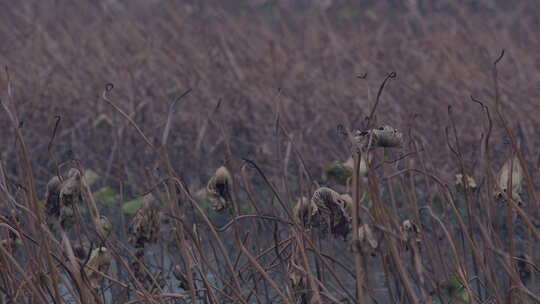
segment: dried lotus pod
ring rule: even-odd
[[[318,210],[316,205],[312,201],[305,197],[301,197],[293,208],[293,214],[296,219],[300,222],[303,227],[309,227],[311,223],[311,218],[316,214]]]
[[[215,174],[212,176],[207,185],[207,194],[209,198],[213,203],[212,207],[215,211],[220,212],[230,208],[232,204],[231,188],[232,184],[232,178],[227,168],[223,166],[216,170]]]
[[[81,193],[81,186],[82,188],[81,180],[81,176],[80,171],[74,168],[71,168],[68,174],[68,177],[62,184],[59,195],[60,202],[60,206],[71,206],[76,205],[81,202],[82,198]]]
[[[112,261],[112,255],[107,248],[101,247],[93,250],[88,261],[87,267],[84,269],[86,277],[91,287],[95,290],[99,288],[99,285],[102,280],[102,276],[97,273],[96,270],[103,273],[107,273]]]
[[[461,173],[455,175],[455,186],[458,192],[465,192],[465,186],[469,189],[473,191],[477,189],[477,184],[475,180],[472,176],[465,174],[465,176],[464,177]]]
[[[501,192],[508,192],[507,189],[510,182],[511,182],[511,193],[519,194],[522,192],[523,174],[523,169],[517,157],[514,157],[509,159],[505,162],[498,175],[498,185],[500,190],[496,191],[496,195],[498,196],[502,195]]]
[[[112,225],[108,218],[102,215],[101,215],[97,218],[95,222],[96,228],[97,233],[103,238],[105,239],[109,237],[112,231]]]
[[[315,191],[313,195],[311,200],[317,207],[319,213],[323,216],[330,216],[334,213],[334,209],[339,209],[339,205],[338,202],[339,198],[339,194],[335,191],[327,187],[321,187]]]
[[[366,132],[357,131],[355,135],[355,139],[358,144],[363,143],[366,139],[370,143],[369,146],[381,147],[386,148],[393,148],[402,146],[403,138],[403,134],[398,131],[398,130],[387,125],[372,129]]]
[[[48,182],[45,196],[46,206],[46,212],[48,216],[58,218],[63,228],[67,229],[73,226],[76,222],[75,213],[76,215],[75,209],[82,200],[81,190],[82,184],[81,174],[79,170],[75,168],[71,168],[68,173],[66,179],[62,181],[59,176],[55,176]]]
[[[64,229],[69,229],[75,224],[76,220],[76,214],[75,209],[82,200],[81,189],[82,185],[81,180],[81,176],[80,171],[72,167],[68,173],[68,177],[62,184],[60,188],[59,198],[60,204],[60,211],[59,218],[61,225]]]
[[[160,216],[159,205],[153,194],[149,193],[143,197],[143,202],[132,219],[129,228],[129,237],[128,239],[131,244],[137,248],[143,248],[146,243],[155,243],[158,237],[160,226]]]
[[[333,234],[342,236],[345,238],[350,230],[350,222],[349,218],[345,213],[344,208],[346,204],[337,192],[327,187],[321,187],[315,191],[310,202],[314,203],[320,216],[324,221],[325,226],[321,227],[324,233],[329,228]]]

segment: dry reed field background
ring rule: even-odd
[[[0,296],[2,303],[540,303],[540,203],[538,199],[540,160],[540,6],[537,1],[352,1],[344,0],[130,1],[104,0],[85,2],[28,0],[0,2]]]

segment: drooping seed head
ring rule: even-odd
[[[319,213],[324,216],[331,216],[332,210],[339,207],[338,200],[340,195],[335,191],[327,187],[321,187],[315,191],[313,195],[311,200],[317,207]]]
[[[213,203],[212,207],[216,212],[221,212],[231,207],[232,203],[231,189],[232,185],[232,178],[227,168],[223,166],[216,170],[215,174],[212,176],[207,185],[207,193],[209,198]]]
[[[144,196],[142,204],[136,212],[130,224],[129,231],[129,242],[134,246],[141,249],[147,243],[154,243],[157,241],[160,227],[160,207],[158,202],[152,193],[150,193]]]
[[[112,225],[108,218],[102,215],[99,215],[101,216],[97,219],[95,224],[97,233],[103,238],[105,239],[109,237],[112,231]]]
[[[403,138],[403,134],[396,129],[386,125],[380,127],[372,129],[366,132],[357,131],[355,135],[355,139],[358,144],[365,142],[366,144],[370,144],[369,147],[373,146],[377,147],[390,148],[396,148],[402,146]]]
[[[80,171],[74,168],[70,168],[67,178],[61,184],[59,194],[59,218],[61,225],[64,229],[68,229],[72,227],[76,222],[76,214],[75,210],[80,202],[82,201],[82,197],[81,193],[82,183]],[[54,188],[54,180],[52,185]]]
[[[74,168],[71,168],[68,174],[68,178],[63,182],[61,187],[59,196],[60,198],[60,206],[71,206],[76,205],[82,201],[81,192],[81,176],[80,171]]]
[[[346,203],[340,195],[335,191],[326,187],[321,187],[314,192],[311,200],[317,208],[318,214],[324,221],[323,232],[328,228],[335,235],[339,235],[345,238],[350,231],[350,218],[347,216],[345,211]]]

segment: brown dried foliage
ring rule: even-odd
[[[142,205],[139,208],[131,220],[129,227],[129,242],[134,246],[138,248],[144,248],[145,244],[150,243],[154,243],[158,240],[161,221],[160,205],[152,193],[149,193],[144,196]]]

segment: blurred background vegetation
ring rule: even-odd
[[[0,3],[0,64],[9,68],[15,104],[30,151],[38,186],[42,190],[58,165],[74,159],[98,175],[95,187],[105,202],[130,202],[149,189],[149,177],[163,175],[138,133],[100,98],[106,83],[115,85],[111,98],[135,120],[153,141],[159,142],[170,102],[189,88],[192,93],[182,100],[174,115],[168,147],[172,162],[194,193],[203,187],[215,168],[223,164],[228,140],[235,160],[252,159],[271,177],[282,170],[276,164],[286,151],[288,141],[293,140],[314,182],[329,183],[323,171],[335,161],[345,161],[349,156],[347,145],[337,131],[339,124],[351,129],[360,127],[373,103],[378,86],[390,71],[398,75],[386,89],[379,111],[379,121],[394,126],[419,145],[421,155],[429,158],[428,167],[450,182],[457,170],[446,142],[445,130],[449,125],[448,106],[452,108],[470,173],[475,174],[484,127],[478,118],[482,111],[469,97],[473,95],[489,105],[493,104],[491,72],[492,62],[504,48],[506,56],[499,73],[504,110],[526,156],[534,156],[540,143],[539,69],[540,54],[538,2],[534,1],[349,1],[345,0],[291,1],[286,0],[204,1],[130,1],[104,0],[78,3],[60,1],[4,1]],[[6,115],[3,111],[0,116],[1,158],[11,179],[16,180],[14,137]],[[509,140],[496,127],[491,142],[497,162],[503,163]],[[289,133],[287,138],[276,133],[277,120]],[[2,73],[1,80],[7,89],[7,73]],[[262,189],[256,194],[262,198],[270,194]],[[253,177],[254,187],[262,182]],[[8,98],[6,88],[0,97]]]
[[[230,165],[238,167],[243,158],[253,160],[279,188],[291,206],[303,191],[296,175],[305,164],[310,181],[344,190],[343,178],[327,176],[351,156],[348,141],[340,135],[339,126],[352,130],[361,128],[372,107],[382,80],[392,71],[397,75],[386,87],[377,110],[377,121],[398,128],[405,136],[404,149],[392,156],[401,157],[417,149],[415,156],[407,160],[407,167],[419,166],[451,185],[460,169],[450,149],[446,130],[452,125],[449,113],[451,109],[468,175],[483,175],[481,139],[485,136],[486,124],[482,108],[471,100],[471,95],[494,109],[493,62],[504,49],[505,57],[499,65],[500,97],[507,120],[535,179],[538,175],[540,138],[540,2],[533,0],[407,1],[297,0],[209,0],[205,1],[139,0],[51,1],[29,0],[24,1],[0,1],[0,65],[9,69],[0,73],[0,99],[9,100],[7,85],[9,76],[13,101],[30,154],[40,200],[44,200],[45,186],[60,165],[75,159],[95,177],[91,187],[101,212],[110,217],[114,227],[124,227],[124,217],[134,213],[144,193],[167,174],[136,130],[101,98],[107,83],[115,84],[109,98],[130,116],[155,145],[159,146],[170,104],[188,89],[193,90],[177,104],[166,148],[173,166],[192,193],[199,193],[215,170],[225,162],[228,149],[231,153]],[[14,131],[5,112],[0,112],[0,159],[14,188],[19,178]],[[247,170],[248,180],[264,214],[273,212],[276,199],[255,170]],[[512,150],[500,124],[495,120],[489,148],[498,169]],[[422,185],[418,189],[419,198],[428,198],[444,211],[440,193]],[[399,186],[395,194],[383,189],[385,201],[395,195],[399,208],[406,209],[407,195]],[[208,201],[202,200],[203,206],[217,224],[224,224],[230,217],[212,212]],[[283,165],[293,141],[296,157],[291,157],[291,166]],[[322,249],[348,248],[346,244],[334,242]],[[254,212],[249,204],[241,204],[241,214]],[[246,201],[244,192],[238,200]],[[268,227],[266,237],[274,232]],[[402,185],[410,181],[404,176]]]

